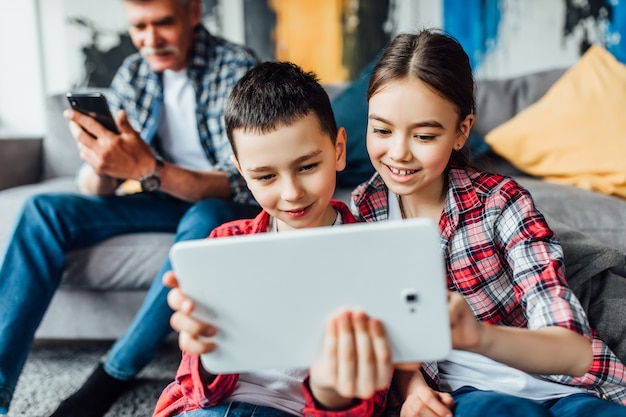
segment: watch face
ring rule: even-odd
[[[141,180],[141,187],[143,191],[150,192],[158,190],[160,186],[160,180],[159,178],[155,176],[150,176],[152,177],[148,177]]]

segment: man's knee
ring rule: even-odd
[[[37,194],[29,197],[23,203],[21,215],[29,221],[31,221],[36,218],[45,217],[56,217],[60,207],[64,207],[63,200],[63,195],[47,194]]]

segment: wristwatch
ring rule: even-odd
[[[142,191],[147,192],[151,192],[159,190],[161,183],[161,176],[164,165],[163,160],[159,157],[155,155],[155,166],[153,171],[145,175],[139,179],[140,184]]]

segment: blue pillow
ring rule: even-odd
[[[358,78],[345,89],[331,100],[333,110],[338,127],[345,127],[347,134],[347,162],[346,169],[337,175],[337,187],[352,188],[368,180],[375,172],[366,149],[366,137],[368,110],[367,93],[370,76],[377,60],[375,58],[361,73]]]
[[[485,142],[484,137],[475,133],[474,131],[470,131],[470,134],[468,138],[468,141],[471,152],[471,159],[477,158],[481,156],[491,150],[490,146]]]

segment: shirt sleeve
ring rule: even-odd
[[[219,374],[210,382],[205,381],[206,372],[201,372],[201,363],[198,355],[191,355],[183,352],[183,357],[177,373],[176,380],[189,404],[193,404],[200,408],[207,408],[218,404],[224,399],[230,396],[234,391],[238,381],[238,374]]]
[[[497,229],[497,238],[504,247],[508,264],[512,270],[514,290],[517,300],[524,307],[529,329],[537,329],[549,326],[560,326],[574,331],[592,340],[591,331],[582,306],[566,283],[563,262],[563,252],[557,237],[549,227],[542,215],[537,211],[531,198],[527,193],[519,192],[512,197],[504,207]]]
[[[307,377],[303,383],[303,388],[305,403],[303,410],[303,415],[307,417],[370,417],[368,416],[376,417],[381,416],[385,409],[388,390],[387,389],[376,392],[373,397],[366,400],[359,400],[350,408],[346,410],[327,410],[319,408],[311,392],[309,384],[309,377]]]

